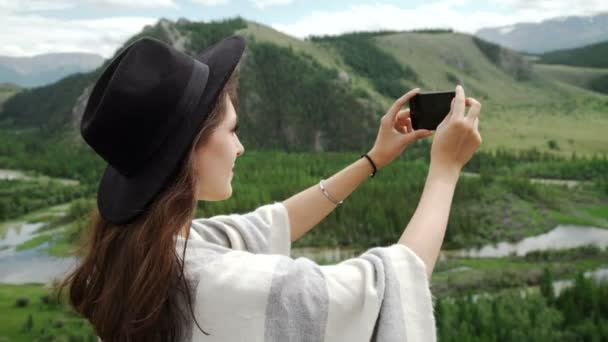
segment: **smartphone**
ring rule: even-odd
[[[455,91],[443,91],[439,92],[433,92],[419,93],[409,100],[410,116],[412,122],[412,126],[415,130],[420,129],[435,130],[449,112],[451,108],[451,102],[455,95]]]

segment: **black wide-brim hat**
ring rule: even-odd
[[[245,48],[245,39],[235,35],[224,39],[206,48],[194,58],[156,39],[142,38],[132,43],[117,55],[105,69],[93,88],[81,121],[81,133],[85,141],[108,163],[98,187],[97,201],[99,212],[105,221],[118,225],[130,223],[145,211],[158,194],[175,178],[203,123],[210,113],[221,91],[237,66]]]

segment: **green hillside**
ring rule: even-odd
[[[76,103],[78,98],[83,92],[97,77],[98,71],[92,73],[71,75],[51,85],[34,88],[26,89],[20,92],[6,101],[3,106],[0,116],[0,122],[18,127],[40,127],[48,131],[57,132],[66,127],[72,120],[71,116],[73,107]]]
[[[539,72],[551,78],[599,93],[608,94],[608,58],[608,42],[604,42],[574,49],[563,50],[546,53],[538,56],[535,62],[539,64],[534,68]]]
[[[608,95],[608,68],[597,68],[562,65],[540,64],[533,65],[533,67],[536,72],[549,78],[553,78],[555,80]]]
[[[4,102],[9,98],[19,92],[21,89],[20,87],[14,84],[6,83],[1,83],[0,86],[0,112]]]
[[[171,43],[192,54],[213,42],[233,33],[243,34],[249,43],[243,62],[238,113],[242,120],[242,141],[249,149],[296,151],[359,151],[370,148],[373,143],[380,117],[397,97],[415,86],[425,90],[451,90],[458,83],[463,84],[468,95],[480,99],[483,104],[481,130],[484,137],[483,149],[535,149],[569,155],[574,151],[580,155],[604,153],[608,138],[602,133],[608,129],[608,97],[562,80],[514,52],[465,34],[446,32],[370,32],[300,40],[262,25],[239,18],[209,23],[161,20],[130,39],[125,45],[142,36],[152,36]],[[100,69],[92,73],[72,76],[49,86],[23,91],[7,101],[0,115],[5,127],[50,127],[52,132],[73,128],[79,116],[72,111],[74,106],[84,107],[83,92],[98,76]],[[587,80],[590,89],[596,80]]]
[[[603,42],[594,44],[578,48],[548,52],[540,56],[539,62],[545,64],[558,64],[578,66],[591,67],[608,68],[608,42]]]

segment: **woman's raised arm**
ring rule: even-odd
[[[399,241],[414,251],[425,263],[428,277],[430,280],[444,237],[454,192],[461,169],[470,159],[481,143],[481,137],[478,130],[479,116],[481,104],[472,98],[465,98],[464,92],[461,86],[456,86],[456,95],[452,103],[452,109],[437,129],[431,149],[431,163],[423,192],[416,211],[405,229]],[[464,112],[465,105],[470,107],[467,116]]]
[[[382,118],[376,140],[371,150],[367,153],[379,170],[399,156],[408,145],[420,139],[430,136],[431,132],[426,130],[413,130],[409,116],[409,110],[400,110],[410,99],[418,93],[419,89],[417,88],[408,92],[396,101]],[[291,229],[291,241],[294,242],[315,226],[331,212],[337,206],[323,194],[317,183],[282,202],[288,210]],[[335,201],[341,201],[350,195],[372,172],[373,168],[370,162],[362,157],[323,182],[327,191]]]

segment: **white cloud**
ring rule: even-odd
[[[251,0],[254,4],[255,6],[259,8],[263,8],[280,5],[286,5],[290,4],[294,1],[292,0]]]
[[[0,13],[14,13],[19,12],[24,13],[31,12],[54,11],[72,8],[84,5],[90,5],[101,8],[164,8],[168,7],[177,8],[177,4],[172,0],[131,0],[127,1],[121,0],[39,0],[23,0],[19,1],[11,0],[0,0]]]
[[[119,17],[84,20],[62,20],[35,15],[19,16],[8,15],[2,17],[3,28],[0,32],[0,39],[3,43],[0,47],[0,55],[18,56],[31,55],[53,52],[87,52],[99,54],[105,57],[111,57],[117,48],[133,35],[141,31],[146,24],[154,24],[157,20],[156,18],[140,17]]]
[[[604,0],[582,0],[574,2],[568,1],[542,0],[491,0],[493,3],[518,10],[523,11],[549,12],[553,16],[584,15],[597,13],[600,11],[608,10],[608,2]]]
[[[172,0],[127,0],[129,1],[121,0],[85,0],[90,4],[101,7],[122,8],[162,8],[167,7],[178,8],[177,4]]]
[[[0,13],[9,13],[19,11],[26,12],[37,11],[60,10],[70,8],[75,5],[73,0],[68,0],[64,1],[60,0],[55,1],[49,0],[25,0],[21,1],[7,0],[0,0]]]
[[[191,0],[192,2],[201,4],[207,6],[212,6],[223,5],[228,4],[230,0]]]
[[[451,28],[461,26],[461,30],[470,30],[470,20],[463,21],[462,15],[448,6],[435,4],[425,5],[410,9],[404,9],[393,5],[383,4],[381,5],[364,5],[352,6],[348,9],[340,11],[330,12],[317,11],[290,24],[273,24],[272,26],[279,30],[298,37],[305,37],[309,35],[336,34],[347,32],[388,29],[399,30],[404,30],[416,28]]]
[[[105,57],[111,57],[117,48],[133,35],[141,31],[145,25],[153,24],[159,19],[150,17],[127,16],[92,19],[63,19],[48,17],[35,13],[42,11],[53,11],[71,8],[84,3],[92,6],[117,8],[124,7],[132,8],[167,7],[175,7],[173,0],[132,0],[128,1],[110,0],[83,0],[79,2],[75,0],[28,0],[20,1],[0,0],[0,21],[3,27],[0,31],[0,55],[17,56],[27,56],[53,52],[87,52],[99,54]]]
[[[291,23],[272,23],[273,28],[291,35],[302,38],[312,35],[337,34],[356,31],[379,30],[405,30],[425,28],[451,28],[457,31],[472,33],[480,28],[502,26],[522,22],[536,22],[555,17],[566,15],[578,15],[594,13],[608,10],[608,1],[601,1],[589,0],[593,5],[582,6],[575,11],[570,2],[560,2],[559,6],[552,5],[553,1],[547,1],[537,0],[535,8],[524,7],[527,2],[523,0],[492,0],[503,6],[517,6],[508,11],[471,10],[465,11],[457,7],[467,4],[465,0],[443,0],[432,3],[421,5],[414,8],[402,8],[394,5],[384,4],[352,6],[346,10],[334,11],[316,11]]]

